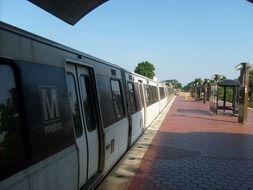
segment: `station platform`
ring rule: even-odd
[[[181,190],[190,190],[207,189],[214,190],[218,189],[237,190],[248,190],[253,189],[253,110],[249,108],[248,117],[248,124],[244,125],[237,123],[238,118],[231,115],[220,112],[216,115],[212,115],[209,111],[209,104],[205,103],[186,100],[181,96],[177,96],[166,108],[151,125],[135,144],[97,188],[103,190],[115,189],[120,190],[126,189],[131,190],[154,190],[158,189]]]

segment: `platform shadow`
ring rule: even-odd
[[[210,117],[211,114],[208,110],[194,109],[177,109],[177,112],[187,114],[187,113],[190,114],[194,114],[209,115]]]

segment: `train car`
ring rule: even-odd
[[[136,78],[137,74],[126,71],[124,71],[125,78],[126,84],[125,83],[126,89],[125,91],[127,96],[129,104],[128,104],[129,120],[130,127],[131,133],[130,144],[133,145],[134,143],[142,133],[143,131],[143,127],[144,123],[143,118],[144,120],[143,107],[143,101],[145,100],[142,100],[143,95],[141,95],[145,92],[141,92],[141,87],[139,81],[136,81]]]
[[[129,72],[118,66],[30,33],[4,23],[0,21],[0,137],[0,189],[45,189],[49,190],[60,189],[93,189],[113,167],[141,135],[144,128],[152,122],[165,105],[166,91],[159,94],[161,85],[158,90],[159,83],[136,74]],[[168,102],[172,98],[166,98]]]
[[[170,87],[162,83],[152,80],[148,78],[132,72],[134,80],[137,86],[138,83],[138,90],[140,95],[141,101],[141,106],[142,110],[141,110],[143,121],[143,129],[144,131],[166,106],[172,99],[174,95]]]
[[[145,125],[147,128],[158,115],[160,111],[159,105],[160,107],[159,100],[158,87],[158,83],[155,81],[147,81],[147,84],[144,85],[146,98],[146,102],[147,106],[146,111]]]
[[[166,84],[165,89],[167,100],[168,102],[172,100],[172,99],[175,95],[175,90],[172,86],[168,85],[167,86]]]
[[[165,108],[168,103],[167,95],[166,92],[167,94],[166,89],[166,85],[164,84],[158,84],[159,100],[159,110],[160,112]]]
[[[144,89],[144,84],[146,84],[149,79],[136,73],[131,73],[132,80],[133,80],[137,90],[137,86],[138,86],[138,90],[135,91],[139,94],[140,99],[139,104],[141,108],[140,113],[141,111],[141,119],[142,119],[140,124],[141,126],[141,130],[142,132],[145,131],[146,127],[145,128],[146,119],[144,118],[148,117],[146,115],[146,106],[147,108],[146,99],[146,89]]]

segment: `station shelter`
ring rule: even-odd
[[[204,96],[204,90],[203,85],[198,85],[196,86],[195,87],[195,93],[194,98],[195,96],[195,101],[198,101],[203,100]]]
[[[211,92],[211,85],[210,87],[209,83],[205,83],[207,84],[203,83],[205,84],[194,86],[195,87],[191,87],[190,92],[191,97],[194,97],[195,101],[203,101],[201,100],[209,101],[210,96]]]
[[[214,113],[214,114],[218,114],[218,110],[223,110],[223,112],[232,112],[233,115],[237,115],[238,114],[239,104],[238,102],[239,98],[239,92],[240,82],[237,80],[233,80],[228,79],[224,80],[218,81],[212,84],[211,85],[210,105],[210,111]]]

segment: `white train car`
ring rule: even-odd
[[[168,103],[168,101],[166,91],[166,85],[164,84],[158,84],[159,100],[159,112],[160,112],[165,108]]]
[[[135,73],[131,73],[133,74],[134,82],[139,85],[138,86],[138,90],[140,95],[141,101],[141,110],[143,121],[143,129],[145,130],[159,114],[166,106],[171,100],[172,99],[174,95],[168,86],[162,83],[152,80],[148,78]]]
[[[131,134],[130,144],[132,145],[138,138],[142,133],[143,131],[144,119],[144,115],[142,95],[141,88],[139,81],[136,81],[136,74],[126,71],[124,71],[125,75],[126,87],[126,94],[128,98],[129,105],[127,106],[128,108],[129,115],[129,119]]]
[[[152,122],[158,115],[160,112],[160,107],[159,109],[160,103],[159,105],[159,100],[158,87],[157,89],[158,83],[155,81],[148,80],[147,83],[148,84],[144,84],[146,104],[147,105],[146,110],[145,126],[148,127]]]
[[[69,190],[74,189],[93,189],[121,158],[142,133],[144,127],[150,124],[164,107],[171,97],[165,90],[159,94],[160,90],[163,86],[156,82],[136,74],[126,71],[120,67],[30,33],[0,22],[0,133],[0,190],[14,189],[23,190],[32,189],[37,190],[44,189],[48,190],[63,189]]]
[[[146,127],[145,128],[146,118],[146,106],[147,108],[146,99],[146,89],[145,91],[144,86],[147,82],[147,80],[151,80],[145,77],[135,73],[131,73],[132,77],[133,80],[136,86],[137,86],[138,83],[138,90],[135,91],[139,94],[140,99],[140,103],[141,111],[140,109],[141,117],[142,119],[140,124],[141,126],[142,132],[145,131]]]

